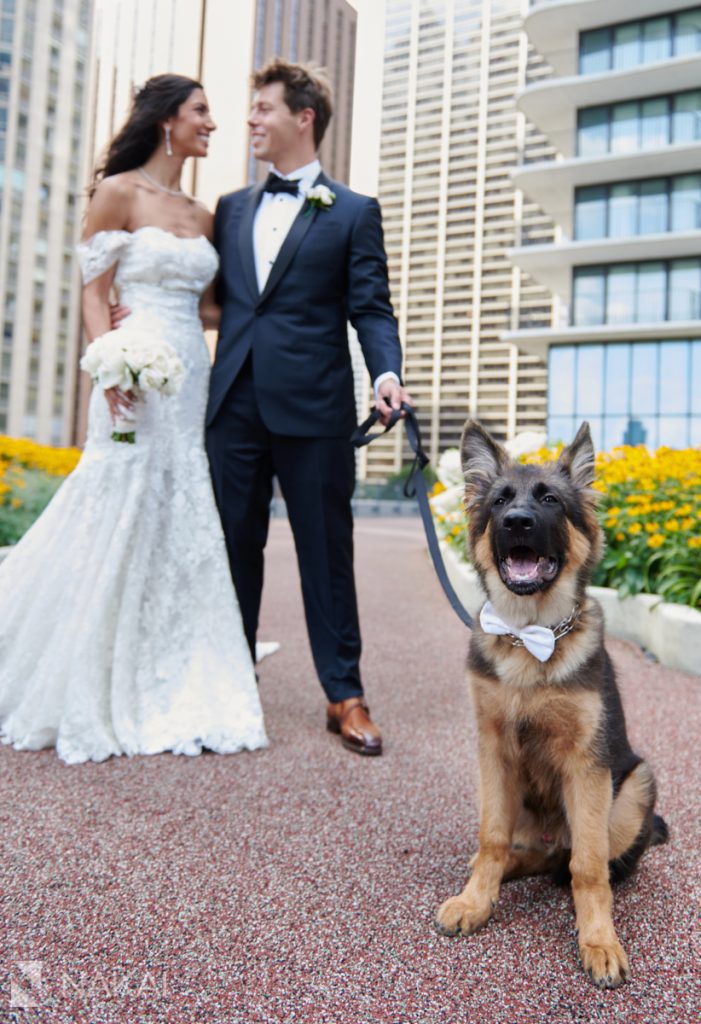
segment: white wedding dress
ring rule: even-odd
[[[100,761],[117,754],[198,753],[204,748],[223,753],[263,747],[267,742],[254,672],[233,588],[203,442],[210,362],[198,313],[199,296],[217,271],[217,254],[205,237],[182,238],[153,226],[137,230],[100,232],[78,248],[86,283],[115,263],[121,302],[139,316],[157,317],[164,338],[176,349],[187,371],[181,391],[170,398],[152,392],[140,403],[135,445],[111,440],[113,428],[103,392],[95,386],[90,403],[88,439],[81,460],[38,520],[0,566],[0,737],[21,750],[54,746],[64,762]]]

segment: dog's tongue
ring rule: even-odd
[[[535,553],[524,549],[517,554],[513,553],[507,557],[506,563],[510,578],[519,581],[525,581],[536,579],[538,575],[539,560]]]

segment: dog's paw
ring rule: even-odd
[[[596,986],[602,989],[607,988],[616,988],[626,981],[630,974],[628,959],[618,940],[614,939],[607,944],[581,944],[580,949],[580,955],[584,968]]]
[[[435,920],[435,926],[440,935],[453,936],[458,934],[469,935],[485,925],[491,916],[492,910],[491,904],[485,909],[480,909],[460,896],[450,898],[444,902],[437,912]]]

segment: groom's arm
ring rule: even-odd
[[[376,199],[365,199],[355,219],[351,234],[348,263],[347,302],[349,319],[357,332],[362,351],[376,391],[376,406],[384,422],[389,416],[389,408],[398,409],[402,402],[412,403],[410,397],[401,384],[401,365],[402,355],[397,323],[391,303],[380,208]]]

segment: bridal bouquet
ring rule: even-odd
[[[96,338],[88,346],[80,364],[103,390],[115,388],[134,394],[136,400],[147,392],[152,391],[171,396],[179,391],[184,378],[184,367],[174,348],[159,336],[157,320],[146,315],[134,314],[123,325]],[[137,421],[135,413],[131,416],[115,419],[112,440],[134,444]]]

